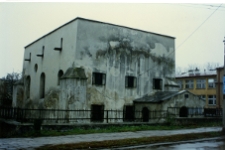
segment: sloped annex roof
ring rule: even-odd
[[[171,98],[176,96],[187,92],[187,93],[195,95],[195,94],[192,93],[187,90],[183,90],[181,91],[159,91],[155,93],[152,95],[146,95],[141,98],[140,98],[133,100],[133,102],[140,103],[160,103],[164,101],[169,100]]]
[[[41,39],[49,35],[54,32],[70,23],[75,21],[79,19],[80,20],[84,20],[92,22],[94,22],[98,23],[111,25],[125,28],[139,31],[153,34],[162,36],[175,39],[175,37],[170,36],[156,33],[142,30],[129,27],[120,25],[118,25],[110,23],[103,22],[89,19],[82,18],[80,17],[76,17],[76,18],[64,24],[50,32],[44,35],[31,43],[24,47],[26,48],[30,46]]]

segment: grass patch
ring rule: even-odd
[[[191,124],[183,125],[140,125],[135,125],[137,126],[131,125],[112,126],[98,127],[91,127],[87,128],[81,127],[76,127],[70,130],[65,131],[55,130],[42,130],[38,132],[34,131],[27,132],[22,134],[22,135],[15,137],[27,137],[54,136],[72,135],[81,134],[102,133],[124,132],[131,132],[149,130],[168,130],[185,129],[189,129],[201,127],[207,127],[222,126],[222,123],[214,122],[208,122],[206,123]]]
[[[222,132],[209,132],[205,133],[197,133],[185,134],[166,136],[159,137],[157,136],[152,137],[134,138],[119,140],[112,140],[97,142],[86,142],[71,144],[64,144],[49,146],[44,146],[36,149],[39,150],[53,150],[51,149],[58,150],[66,150],[83,149],[87,149],[91,148],[95,149],[104,148],[112,148],[126,146],[138,145],[145,144],[159,143],[166,142],[174,142],[191,140],[198,139],[214,137],[217,137],[222,135]]]

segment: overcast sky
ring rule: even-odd
[[[148,3],[77,3],[73,2],[67,3],[18,3],[6,3],[0,2],[0,77],[6,76],[7,73],[16,72],[22,72],[22,65],[23,61],[24,47],[47,33],[77,17],[79,17],[125,26],[148,31],[175,37],[176,53],[176,67],[186,68],[190,65],[196,65],[201,66],[209,62],[218,63],[223,66],[224,46],[223,42],[225,35],[225,4],[217,3],[211,4],[207,3],[201,4],[187,4],[171,3],[167,4],[163,3],[158,4]]]

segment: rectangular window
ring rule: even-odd
[[[185,98],[189,98],[189,95],[187,94],[184,95]]]
[[[212,79],[208,79],[208,88],[215,88],[215,79],[211,78]]]
[[[137,78],[133,76],[126,76],[125,80],[125,84],[126,88],[135,88],[137,84]]]
[[[162,90],[162,79],[153,79],[153,89]]]
[[[208,104],[212,105],[216,105],[216,95],[208,95]]]
[[[185,80],[185,88],[188,89],[193,89],[193,80]]]
[[[206,81],[205,79],[197,79],[197,88],[200,89],[205,89],[205,85]]]
[[[177,84],[178,84],[180,89],[183,89],[183,80],[177,80]]]
[[[92,76],[92,84],[95,85],[105,85],[106,79],[106,74],[102,73],[93,73]]]

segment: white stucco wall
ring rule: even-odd
[[[25,48],[24,59],[28,59],[31,52],[31,60],[30,62],[26,61],[23,60],[23,66],[24,76],[30,76],[31,78],[30,91],[30,100],[38,102],[40,98],[40,77],[42,72],[45,73],[45,94],[51,89],[49,88],[55,87],[57,86],[58,76],[58,71],[61,70],[65,73],[66,69],[71,66],[75,59],[76,42],[77,34],[77,23],[78,22],[74,21],[51,33],[45,36],[37,41],[26,47]],[[54,50],[55,47],[60,47],[61,42],[61,38],[63,38],[63,48],[61,52],[57,51]],[[38,54],[42,54],[42,49],[43,45],[45,47],[44,52],[44,56],[43,58],[35,56]],[[34,67],[36,63],[38,66],[37,72],[36,73]]]
[[[25,78],[29,75],[31,79],[30,88],[30,97],[24,101],[30,105],[33,104],[35,109],[46,99],[40,99],[40,79],[41,73],[45,73],[45,94],[49,93],[52,89],[56,89],[60,91],[60,87],[57,85],[58,79],[58,71],[61,70],[65,73],[70,66],[84,68],[87,77],[86,102],[81,104],[81,107],[89,110],[92,104],[97,104],[104,105],[104,109],[123,109],[124,105],[131,105],[134,99],[141,97],[146,94],[154,91],[152,82],[153,78],[161,78],[164,84],[165,77],[175,78],[175,47],[174,38],[157,34],[110,24],[97,22],[78,18],[46,35],[36,41],[25,47],[24,59],[28,59],[31,52],[31,61],[29,62],[23,60],[23,71]],[[95,72],[106,73],[106,84],[103,86],[92,85],[92,73]],[[133,76],[137,78],[137,87],[133,88],[125,88],[125,76]],[[61,52],[53,50],[56,47],[60,47],[60,41],[63,37],[63,46]],[[42,47],[45,46],[43,58],[35,56],[38,54],[42,54]],[[37,63],[38,68],[36,73],[34,67]],[[54,104],[54,107],[59,108],[59,107]],[[164,86],[162,86],[162,90],[164,90]],[[61,103],[57,105],[65,105]],[[72,90],[71,88],[67,90]]]

